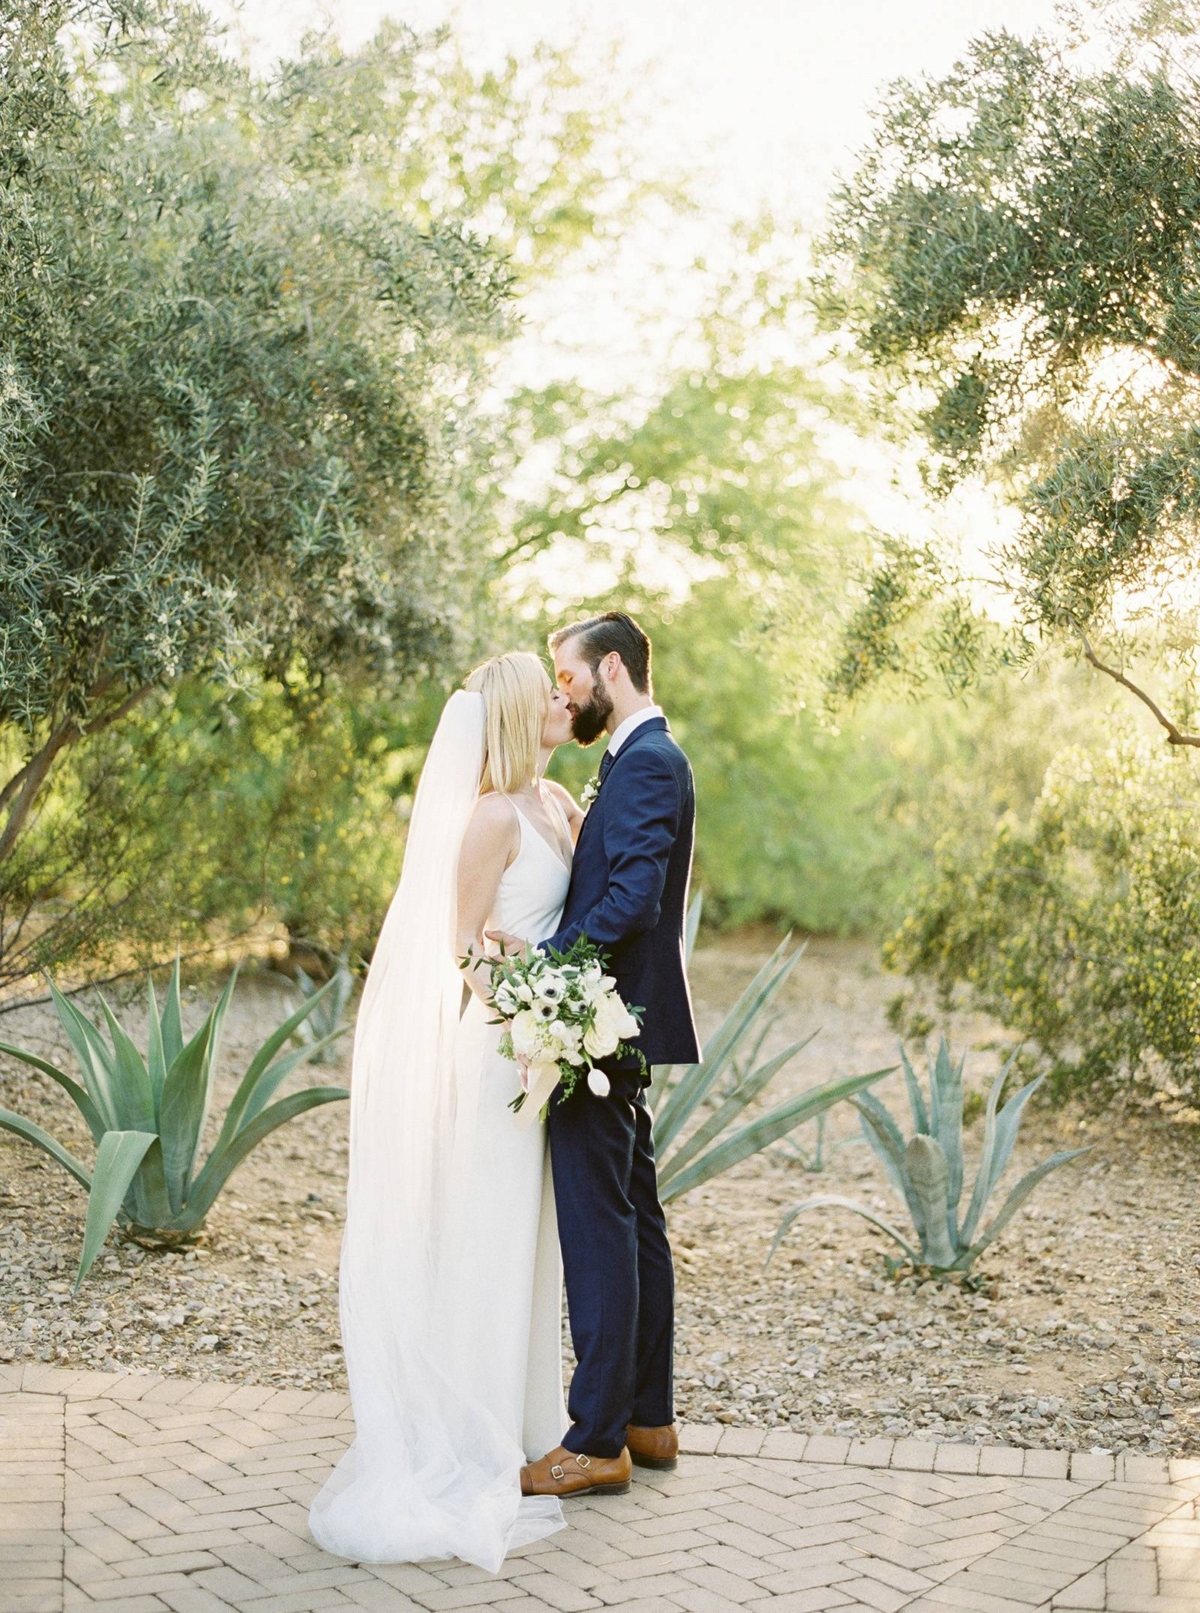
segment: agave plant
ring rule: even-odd
[[[348,965],[348,955],[344,950],[339,956],[336,970],[327,985],[333,988],[314,1007],[309,1017],[300,1023],[298,1036],[309,1045],[309,1062],[328,1065],[336,1061],[330,1051],[333,1041],[350,1027],[343,1021],[354,983],[354,976]],[[316,981],[297,965],[296,974],[302,1001],[315,997],[320,989]]]
[[[665,1203],[732,1167],[819,1115],[843,1098],[859,1092],[896,1067],[836,1079],[786,1100],[753,1120],[734,1125],[786,1064],[813,1038],[809,1035],[760,1062],[762,1043],[773,1022],[772,1003],[805,950],[803,945],[790,950],[790,934],[762,967],[704,1049],[702,1061],[682,1068],[656,1067],[649,1094],[661,1200]],[[680,1142],[684,1129],[703,1102],[716,1099],[713,1111]],[[688,914],[687,945],[689,956],[699,922],[701,900],[698,896]]]
[[[963,1059],[954,1065],[944,1036],[934,1057],[928,1058],[928,1102],[904,1049],[900,1049],[914,1131],[907,1143],[887,1107],[871,1092],[853,1097],[866,1138],[882,1162],[891,1183],[904,1198],[914,1230],[910,1239],[865,1205],[839,1195],[823,1194],[807,1199],[784,1214],[767,1258],[768,1263],[790,1227],[802,1213],[824,1207],[840,1207],[865,1217],[899,1245],[914,1266],[930,1270],[935,1275],[968,1272],[980,1254],[992,1243],[1041,1181],[1059,1167],[1089,1150],[1085,1148],[1055,1153],[1025,1173],[1012,1188],[986,1229],[982,1224],[988,1202],[1011,1157],[1023,1109],[1044,1077],[1021,1088],[1000,1109],[1000,1099],[1016,1055],[1007,1060],[992,1084],[986,1107],[981,1155],[969,1203],[960,1221],[959,1211],[964,1182],[963,1135]]]
[[[160,1018],[153,980],[148,980],[148,1047],[144,1058],[100,996],[110,1038],[51,983],[54,1006],[84,1076],[82,1085],[55,1065],[22,1048],[0,1041],[0,1050],[43,1072],[64,1089],[75,1103],[97,1144],[92,1171],[41,1127],[15,1113],[0,1108],[0,1126],[40,1146],[89,1192],[76,1292],[116,1221],[134,1239],[161,1246],[181,1243],[198,1230],[231,1173],[270,1131],[308,1109],[349,1096],[345,1087],[313,1087],[270,1101],[288,1075],[312,1054],[314,1043],[281,1054],[281,1049],[332,988],[334,981],[312,995],[269,1036],[252,1058],[229,1105],[214,1147],[198,1170],[197,1157],[210,1102],[221,1031],[236,981],[236,968],[220,998],[195,1034],[185,1042],[182,1027],[178,959]]]

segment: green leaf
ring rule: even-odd
[[[785,1214],[781,1221],[764,1264],[764,1268],[773,1256],[786,1233],[799,1215],[813,1209],[830,1206],[844,1208],[863,1217],[881,1230],[902,1248],[916,1265],[921,1265],[921,1256],[898,1230],[865,1205],[840,1195],[823,1194],[815,1196],[803,1201]]]
[[[909,1176],[905,1141],[899,1128],[884,1104],[873,1094],[867,1093],[850,1100],[859,1113],[863,1132],[869,1144],[880,1159],[891,1182],[904,1199],[919,1241],[924,1241],[925,1231],[923,1207]]]
[[[211,1013],[169,1066],[164,1082],[159,1130],[162,1138],[163,1167],[171,1211],[177,1214],[186,1202],[208,1103],[212,1076],[211,1049],[213,1018]]]
[[[101,1004],[112,1038],[115,1055],[113,1078],[113,1090],[121,1130],[157,1133],[158,1125],[153,1093],[147,1069],[141,1054],[115,1017],[104,997],[100,995]]]
[[[1001,1208],[985,1233],[968,1250],[965,1264],[969,1265],[998,1235],[1008,1223],[1019,1207],[1045,1177],[1060,1166],[1090,1151],[1094,1144],[1080,1149],[1058,1152],[1030,1170],[1014,1185]]]
[[[903,1046],[901,1046],[900,1053],[913,1122],[914,1131],[929,1134],[930,1130],[929,1117],[924,1098],[917,1078]]]
[[[196,1179],[189,1204],[197,1225],[208,1212],[230,1174],[263,1138],[280,1125],[311,1108],[350,1097],[348,1089],[339,1087],[316,1087],[288,1095],[257,1116],[242,1129],[231,1142],[214,1148]]]
[[[156,1134],[133,1131],[110,1131],[105,1134],[98,1147],[89,1196],[82,1252],[74,1286],[76,1292],[101,1249],[116,1218],[131,1183],[147,1151],[157,1139]]]
[[[148,1023],[146,1064],[155,1106],[156,1117],[161,1114],[162,1091],[168,1065],[165,1055],[161,1024],[152,974],[147,974],[147,1017]]]
[[[1015,1051],[1005,1062],[992,1083],[985,1113],[984,1132],[978,1169],[972,1195],[960,1234],[960,1242],[965,1245],[972,1244],[988,1200],[1011,1155],[1024,1105],[1041,1083],[1041,1078],[1018,1091],[1004,1108],[1005,1127],[1000,1127],[997,1109],[1002,1090],[1017,1055]]]
[[[740,1128],[672,1178],[662,1196],[664,1202],[679,1196],[752,1155],[842,1099],[860,1091],[894,1070],[893,1066],[863,1075],[841,1077],[787,1100],[764,1115]]]
[[[731,1062],[741,1042],[779,989],[804,952],[803,945],[788,957],[784,955],[790,940],[789,934],[757,973],[706,1047],[701,1061],[685,1068],[678,1082],[672,1087],[655,1119],[654,1136],[656,1151],[663,1153]]]
[[[0,1041],[0,1051],[14,1057],[47,1075],[67,1092],[80,1111],[90,1130],[93,1140],[98,1141],[106,1128],[99,1110],[86,1090],[58,1067],[15,1045]]]
[[[953,1263],[956,1253],[948,1234],[946,1213],[949,1175],[944,1150],[935,1138],[917,1132],[909,1141],[906,1148],[908,1172],[914,1191],[921,1203],[925,1230],[922,1239],[922,1254],[927,1263],[944,1270]]]
[[[735,1117],[747,1107],[769,1083],[783,1066],[812,1041],[817,1031],[790,1045],[745,1078],[705,1122],[670,1155],[669,1159],[659,1165],[658,1180],[661,1187],[730,1125]]]
[[[41,1148],[67,1170],[86,1189],[90,1189],[92,1178],[84,1165],[48,1133],[33,1122],[6,1109],[0,1109],[0,1126]]]
[[[182,1024],[180,974],[180,960],[177,952],[168,988],[162,1018],[162,1036],[165,1068],[169,1068],[182,1050],[184,1043]]]
[[[332,989],[335,983],[333,978],[307,999],[271,1033],[254,1055],[227,1109],[213,1153],[232,1141],[240,1127],[244,1111],[260,1079],[281,1047],[286,1043],[300,1025]],[[307,1044],[303,1050],[306,1056],[311,1055],[311,1044]]]
[[[948,1175],[944,1214],[951,1246],[957,1246],[958,1232],[957,1212],[963,1185],[963,1166],[962,1122],[963,1100],[962,1076],[964,1064],[962,1060],[956,1065],[952,1062],[945,1036],[940,1038],[934,1075],[937,1082],[939,1098],[938,1128],[935,1135],[945,1157]]]
[[[701,920],[703,901],[702,891],[697,892],[688,909],[685,924],[685,960],[690,963]]]
[[[291,1050],[271,1064],[261,1075],[243,1110],[239,1132],[262,1111],[286,1078],[296,1068],[307,1061],[344,1034],[345,1028],[339,1028],[326,1036],[305,1044],[299,1049]]]
[[[98,1030],[86,1016],[58,990],[53,980],[47,980],[56,1012],[78,1058],[88,1091],[105,1123],[105,1129],[117,1129],[119,1112],[113,1087],[113,1057]]]

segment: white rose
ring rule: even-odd
[[[520,981],[515,988],[517,994],[521,1001],[527,1004],[532,1003],[533,999],[533,992],[530,986],[524,981]]]
[[[604,1017],[601,1004],[595,1022],[584,1034],[583,1045],[586,1052],[594,1059],[608,1056],[615,1052],[620,1039],[619,1035]]]
[[[516,1014],[511,1023],[510,1030],[514,1052],[520,1057],[529,1059],[535,1055],[541,1046],[540,1027],[532,1010],[524,1009]]]

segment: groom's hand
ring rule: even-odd
[[[499,943],[502,953],[506,956],[516,955],[528,956],[531,950],[531,944],[526,940],[504,931],[498,930],[489,930],[485,932],[487,939]]]

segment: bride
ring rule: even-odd
[[[519,1089],[518,1069],[497,1053],[500,1031],[486,997],[487,970],[459,967],[458,959],[483,953],[486,927],[524,935],[552,934],[559,924],[581,812],[567,791],[541,776],[555,747],[571,738],[571,713],[535,655],[516,651],[483,663],[445,705],[416,793],[400,882],[377,943],[356,1022],[352,1061],[349,1183],[340,1269],[341,1328],[356,1426],[355,1439],[312,1504],[308,1520],[314,1538],[325,1550],[360,1561],[393,1562],[457,1557],[495,1573],[507,1552],[565,1526],[558,1499],[520,1494],[520,1466],[557,1447],[569,1423],[563,1396],[560,1325],[562,1273],[545,1131],[528,1103],[516,1117],[507,1105]]]

